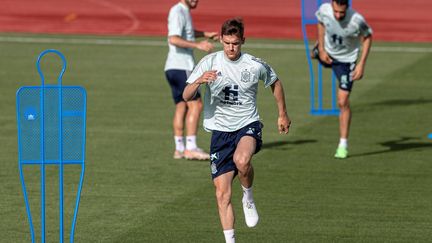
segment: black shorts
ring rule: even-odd
[[[261,148],[262,144],[262,125],[260,121],[256,121],[244,127],[239,130],[233,132],[229,132],[213,131],[212,134],[210,152],[210,162],[212,179],[214,179],[218,176],[233,170],[237,176],[238,171],[234,162],[233,157],[235,151],[240,140],[244,136],[250,136],[256,139],[256,146],[255,153],[259,152]]]
[[[183,92],[187,84],[186,82],[190,73],[189,71],[172,69],[173,70],[166,70],[165,73],[166,78],[171,88],[172,94],[173,99],[175,103],[176,104],[183,101]],[[200,98],[200,94],[199,89],[197,93],[192,99],[192,100],[196,100]]]
[[[324,63],[319,57],[319,53],[318,48],[316,45],[313,50],[314,58],[318,59],[318,60],[321,64],[322,65],[327,68],[332,68],[333,71],[339,82],[339,88],[346,91],[350,92],[352,90],[353,84],[351,73],[355,68],[356,64],[355,62],[351,63],[346,63],[337,61],[337,60],[330,56],[330,58],[334,61],[330,64]]]

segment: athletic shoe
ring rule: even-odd
[[[254,227],[257,225],[259,218],[256,207],[254,203],[255,202],[243,201],[243,208],[245,219],[246,225],[249,227]]]
[[[335,154],[334,157],[340,159],[344,159],[348,157],[348,151],[346,147],[340,147],[340,145],[337,149]]]
[[[210,159],[210,155],[202,150],[203,149],[197,148],[193,150],[185,150],[184,153],[184,157],[189,160],[208,160]]]
[[[176,150],[175,151],[173,155],[173,158],[176,159],[180,159],[184,158],[184,153],[180,151]]]

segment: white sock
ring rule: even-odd
[[[184,144],[184,140],[182,136],[174,136],[174,139],[177,152],[178,151],[183,152],[185,148]]]
[[[344,138],[340,138],[339,145],[337,146],[347,148],[348,146],[348,139]]]
[[[243,194],[243,201],[253,202],[254,200],[253,201],[253,196],[252,187],[248,188],[245,188],[242,184]]]
[[[231,230],[225,230],[223,231],[225,238],[226,243],[235,243],[235,238],[234,229],[229,229]]]
[[[186,149],[189,150],[195,150],[197,148],[196,141],[196,136],[186,136]]]

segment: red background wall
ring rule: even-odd
[[[60,33],[71,34],[131,35],[153,35],[162,36],[166,34],[166,21],[168,10],[178,0],[16,0],[2,0],[0,10],[0,32]],[[218,31],[222,22],[229,17],[242,16],[246,25],[246,37],[254,37],[292,39],[301,39],[300,0],[271,0],[267,1],[251,0],[201,0],[197,9],[192,11],[196,28],[206,30]],[[432,42],[432,14],[428,14],[432,9],[432,0],[353,0],[353,7],[365,16],[374,31],[375,40],[411,42]]]

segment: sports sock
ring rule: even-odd
[[[186,136],[186,149],[189,150],[195,150],[197,148],[196,141],[196,136]]]
[[[340,138],[339,145],[337,146],[347,148],[348,146],[348,139],[344,138]]]
[[[234,229],[229,229],[231,230],[225,230],[223,231],[225,238],[226,243],[235,243],[235,238]]]
[[[184,140],[182,136],[174,136],[175,144],[177,152],[178,151],[183,152],[185,148],[184,144]]]
[[[253,201],[253,196],[252,187],[248,188],[245,188],[242,184],[243,194],[243,201],[253,202],[254,200]]]

